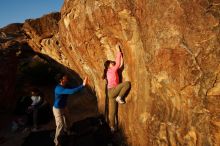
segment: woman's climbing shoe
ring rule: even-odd
[[[120,104],[124,104],[125,103],[121,98],[119,95],[116,99],[116,101]]]

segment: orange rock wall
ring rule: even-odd
[[[220,59],[219,34],[220,3],[216,0],[211,1],[207,0],[184,1],[176,0],[157,0],[153,1],[127,0],[103,0],[99,1],[91,0],[84,0],[80,1],[70,0],[66,0],[61,11],[61,20],[59,23],[59,36],[63,46],[62,54],[66,57],[68,66],[74,69],[82,76],[89,76],[91,88],[96,91],[99,105],[99,111],[104,113],[105,99],[105,82],[101,79],[103,68],[103,64],[106,59],[114,59],[116,50],[114,48],[116,40],[122,44],[122,50],[124,54],[124,60],[123,81],[130,80],[132,84],[132,88],[127,100],[126,105],[119,106],[119,122],[126,135],[129,145],[138,146],[152,145],[167,146],[185,145],[190,146],[199,145],[219,145],[219,95],[220,91],[219,84],[219,63]]]
[[[119,118],[119,125],[123,132],[129,146],[216,146],[220,145],[220,119],[219,115],[220,109],[220,64],[219,24],[220,12],[220,0],[150,0],[146,1],[136,0],[83,0],[79,1],[73,0],[65,0],[61,12],[61,20],[59,14],[54,14],[43,17],[43,19],[26,21],[23,27],[25,33],[29,44],[34,50],[50,57],[70,69],[78,73],[81,77],[88,76],[90,89],[97,95],[99,112],[104,114],[105,108],[105,81],[101,79],[104,67],[103,64],[108,59],[114,60],[116,52],[115,45],[117,41],[121,43],[124,58],[123,81],[127,80],[131,81],[132,87],[124,105],[120,105],[118,114]]]

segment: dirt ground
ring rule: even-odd
[[[3,146],[21,146],[24,141],[24,137],[25,138],[29,135],[32,130],[32,127],[30,126],[27,127],[21,126],[16,130],[13,130],[13,121],[18,118],[18,117],[10,113],[2,113],[1,111],[0,118],[0,145]],[[44,130],[48,130],[55,129],[55,123],[53,119],[51,119],[47,124],[41,125],[40,126],[38,130],[39,131]]]
[[[13,130],[13,121],[15,121],[15,119],[18,119],[18,116],[16,116],[11,113],[0,112],[0,145],[3,146],[21,146],[23,143],[25,139],[32,131],[32,127],[30,126],[19,126],[21,127],[16,130]],[[91,117],[96,116],[96,113],[86,111],[78,110],[73,111],[75,112],[70,112],[71,115],[74,115],[70,120],[73,122],[81,120],[86,118],[87,117]],[[42,131],[51,130],[55,129],[55,122],[53,117],[47,124],[42,124],[40,125],[38,130],[36,131]]]

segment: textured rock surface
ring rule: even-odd
[[[74,68],[69,67],[67,61],[67,57],[62,54],[66,53],[62,51],[62,46],[59,41],[58,24],[60,17],[60,12],[45,15],[38,19],[30,19],[26,20],[24,24],[12,24],[0,29],[0,56],[1,56],[0,60],[1,64],[3,64],[0,68],[1,73],[0,76],[1,81],[0,100],[0,105],[1,109],[5,111],[14,109],[16,101],[20,96],[28,96],[30,91],[29,91],[32,86],[38,86],[44,94],[47,101],[52,105],[54,93],[53,92],[55,84],[54,79],[54,73],[65,72],[70,73],[74,80],[73,85],[79,85],[82,81],[77,73],[74,72]],[[89,89],[85,89],[84,92],[74,95],[73,99],[69,105],[71,115],[72,121],[76,121],[84,119],[84,118],[97,115],[97,101],[95,97]],[[35,52],[31,51],[34,50]]]
[[[37,19],[26,20],[23,27],[24,30],[27,35],[28,37],[29,35],[28,44],[37,52],[39,52],[43,54],[48,54],[53,58],[56,60],[59,60],[59,56],[56,50],[60,49],[59,48],[59,42],[57,39],[58,27],[58,23],[60,19],[60,13],[53,13],[46,15],[41,18]]]
[[[14,99],[15,94],[14,94],[16,82],[15,83],[16,77],[17,63],[18,59],[17,57],[17,53],[19,53],[19,45],[20,47],[24,41],[25,43],[25,37],[23,33],[22,32],[22,24],[11,24],[6,27],[0,29],[0,65],[1,63],[0,70],[0,81],[1,79],[0,88],[0,110],[3,111],[1,110],[9,109],[14,102],[14,105],[16,101]],[[21,44],[17,43],[21,41]]]
[[[14,104],[16,102],[13,100],[15,87],[15,82],[17,65],[17,61],[16,52],[13,50],[2,51],[1,49],[0,54],[0,64],[1,62],[0,71],[1,69],[0,76],[1,81],[0,86],[0,100],[1,106],[0,110],[4,110],[9,108],[13,101]]]
[[[78,73],[75,73],[76,69],[69,64],[69,60],[73,59],[68,56],[66,56],[66,52],[69,49],[65,49],[61,43],[59,37],[59,28],[58,23],[60,19],[60,13],[50,13],[52,14],[45,15],[42,17],[38,19],[28,20],[26,20],[23,26],[24,31],[28,38],[27,42],[33,49],[35,51],[42,54],[46,55],[46,58],[48,62],[57,68],[60,68],[60,72],[65,72],[63,71],[69,72],[71,76],[75,79],[75,83],[76,81],[79,85],[82,82]],[[74,100],[71,100],[71,102],[69,105],[72,121],[76,121],[81,120],[87,117],[97,115],[97,101],[93,93],[92,93],[89,89],[79,94],[73,95]],[[73,63],[76,60],[72,60]]]
[[[123,80],[130,80],[132,83],[132,89],[127,99],[127,104],[119,107],[119,117],[120,125],[124,130],[129,145],[137,146],[156,145],[164,146],[169,145],[186,145],[190,146],[197,145],[219,145],[220,134],[219,119],[219,95],[220,91],[219,84],[219,63],[220,59],[219,34],[220,2],[216,0],[198,0],[194,1],[166,0],[145,1],[121,0],[104,0],[100,1],[90,0],[74,1],[76,0],[66,0],[61,11],[61,18],[59,32],[60,40],[64,46],[61,54],[63,54],[67,59],[66,65],[75,70],[82,76],[87,75],[90,77],[90,82],[91,88],[95,91],[98,99],[100,113],[104,111],[105,95],[104,91],[105,83],[101,78],[103,67],[103,62],[107,59],[113,59],[115,51],[114,46],[115,39],[122,44],[125,64],[123,72]]]
[[[90,78],[90,86],[92,91],[96,94],[98,102],[99,112],[104,114],[105,108],[105,82],[101,79],[103,68],[103,64],[106,59],[114,59],[115,53],[115,42],[120,42],[122,46],[122,50],[124,54],[124,60],[123,81],[130,80],[132,84],[132,88],[129,95],[126,99],[127,103],[119,107],[119,125],[124,132],[128,145],[133,146],[216,146],[220,145],[220,119],[219,115],[220,109],[220,67],[219,63],[220,59],[219,35],[220,1],[216,0],[196,0],[192,1],[188,0],[151,0],[147,1],[133,0],[83,0],[79,1],[73,0],[65,0],[64,4],[61,11],[61,15],[52,13],[52,17],[48,16],[38,20],[30,20],[26,21],[23,27],[24,31],[27,36],[27,41],[34,50],[43,54],[47,55],[70,69],[76,71],[82,77],[86,75]],[[0,32],[1,37],[6,37],[5,33]],[[90,105],[89,100],[86,100],[85,104]],[[2,42],[7,39],[1,39]]]

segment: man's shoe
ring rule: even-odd
[[[33,132],[37,132],[39,129],[36,127],[35,127],[30,130]]]
[[[125,103],[121,98],[119,95],[116,99],[116,101],[120,104],[124,104]]]
[[[65,134],[69,136],[73,136],[78,134],[77,133],[72,131],[66,131]]]

